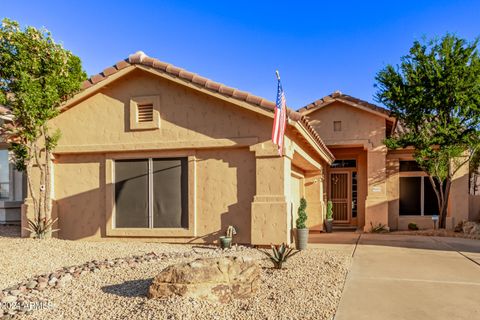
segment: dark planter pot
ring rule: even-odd
[[[232,239],[231,237],[221,236],[220,239],[220,245],[222,249],[224,249],[231,248],[232,243]]]
[[[296,235],[297,237],[296,246],[298,250],[303,250],[307,248],[308,241],[309,229],[307,228],[303,229],[297,229]]]
[[[335,220],[331,219],[328,219],[330,220],[325,220],[325,229],[327,233],[332,233],[333,229],[333,221]]]

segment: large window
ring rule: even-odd
[[[439,210],[438,209],[437,199],[432,185],[428,177],[422,176],[417,176],[413,177],[400,177],[400,215],[438,215]]]
[[[160,159],[151,158],[147,159],[121,160],[115,161],[115,228],[188,228],[188,169],[187,158],[176,158]]]
[[[10,180],[9,159],[9,155],[8,150],[0,150],[0,199],[8,199],[10,194]]]

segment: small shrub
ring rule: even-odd
[[[40,218],[42,219],[38,219],[34,220],[28,219],[28,225],[25,229],[31,232],[31,237],[38,239],[43,239],[47,236],[48,232],[52,232],[52,233],[57,231],[60,229],[54,229],[50,230],[54,223],[55,224],[58,219],[59,218],[57,218],[53,220],[52,219]]]
[[[306,212],[305,210],[307,206],[307,202],[306,199],[302,198],[301,197],[300,204],[298,210],[298,217],[296,221],[296,225],[297,229],[306,229],[306,222],[308,217]]]
[[[283,263],[286,263],[289,258],[300,252],[299,250],[294,250],[296,249],[291,248],[284,243],[280,244],[282,245],[271,245],[272,251],[272,253],[262,250],[259,251],[263,252],[271,260],[273,264],[275,269],[282,269],[283,267]]]
[[[371,233],[384,233],[388,232],[388,230],[385,224],[378,223],[377,225],[373,225],[373,224],[374,223],[370,222],[371,229],[370,230]]]
[[[333,220],[333,204],[331,200],[330,199],[327,203],[327,209],[326,216],[327,220]]]
[[[408,229],[411,230],[419,230],[419,229],[416,223],[409,223],[408,225]]]

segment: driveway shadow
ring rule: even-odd
[[[147,278],[149,279],[144,279],[127,281],[123,283],[114,285],[105,286],[100,289],[106,293],[112,294],[123,297],[146,297],[148,289],[152,282],[153,278]]]

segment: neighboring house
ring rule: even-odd
[[[338,92],[315,102],[297,112],[290,110],[285,141],[285,154],[280,157],[271,141],[274,103],[246,92],[234,89],[137,52],[128,58],[92,77],[85,83],[82,91],[67,102],[50,125],[61,130],[62,136],[52,158],[52,180],[53,216],[58,218],[59,237],[66,239],[95,239],[107,237],[136,238],[153,238],[169,242],[215,242],[231,224],[237,228],[236,242],[263,245],[272,243],[291,242],[299,200],[304,196],[308,203],[308,228],[322,231],[327,199],[333,199],[335,224],[369,231],[371,225],[383,224],[391,229],[406,229],[409,222],[416,222],[421,227],[433,227],[431,214],[437,213],[434,196],[423,173],[416,167],[410,151],[388,151],[382,140],[399,129],[387,110]],[[468,218],[468,167],[454,180],[447,223],[450,228],[457,221]],[[29,199],[22,211],[22,226],[33,216]]]
[[[10,160],[8,148],[8,144],[0,140],[0,224],[20,224],[21,214],[21,207],[26,193],[25,190],[24,177],[22,173],[16,170]],[[0,125],[7,121],[11,121],[11,116],[9,110],[3,106],[0,106]]]
[[[411,149],[390,151],[384,145],[383,140],[402,129],[390,115],[388,110],[342,93],[337,92],[316,101],[299,110],[310,122],[335,156],[335,161],[328,171],[328,198],[332,200],[334,208],[334,217],[337,224],[361,228],[367,231],[374,225],[382,224],[393,230],[399,229],[405,230],[411,222],[415,223],[421,228],[433,228],[432,215],[438,215],[437,199],[429,180],[413,159]],[[447,220],[447,228],[451,228],[460,221],[469,219],[469,169],[467,164],[459,170],[452,184]]]

